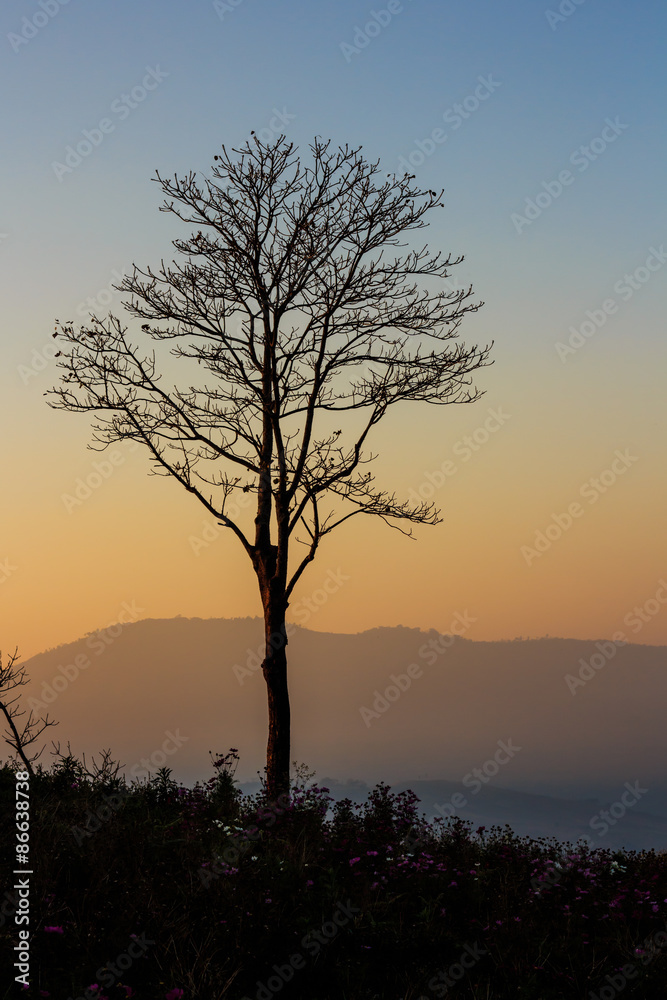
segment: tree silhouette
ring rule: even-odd
[[[173,477],[237,538],[250,559],[258,581],[263,610],[266,647],[262,667],[268,691],[267,793],[274,797],[289,788],[290,727],[285,620],[291,594],[326,534],[357,514],[374,515],[409,536],[401,522],[439,524],[439,513],[431,503],[412,505],[377,487],[365,465],[375,457],[363,451],[372,429],[397,402],[473,402],[481,393],[471,387],[470,372],[486,365],[490,349],[451,344],[464,316],[482,306],[471,302],[472,290],[421,290],[414,279],[444,279],[462,259],[431,254],[426,247],[387,259],[387,249],[401,246],[399,235],[424,226],[423,215],[441,203],[442,194],[413,187],[414,174],[380,176],[379,162],[366,162],[359,150],[314,139],[311,165],[305,166],[283,135],[273,143],[251,139],[241,148],[215,156],[211,176],[201,181],[194,172],[170,180],[155,173],[166,199],[160,208],[195,228],[188,237],[172,241],[177,257],[157,270],[134,267],[117,288],[129,294],[123,308],[142,320],[145,339],[172,342],[168,369],[182,371],[181,388],[167,386],[154,352],[141,353],[117,317],[96,318],[75,331],[73,323],[55,323],[64,373],[50,406],[96,414],[92,446],[101,450],[116,441],[133,440],[147,447],[156,473]],[[253,494],[254,531],[245,530],[231,507],[240,491]],[[294,562],[293,540],[307,544]]]
[[[35,720],[32,709],[21,729],[16,721],[27,713],[20,709],[20,693],[11,698],[7,696],[29,683],[25,666],[16,666],[20,657],[17,648],[8,658],[7,663],[3,665],[1,652],[0,656],[0,710],[7,724],[7,730],[3,738],[19,757],[28,773],[34,777],[33,763],[43,754],[44,746],[39,751],[29,750],[47,728],[59,724],[52,720],[47,716]]]

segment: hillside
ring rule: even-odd
[[[667,691],[666,648],[630,644],[605,657],[614,644],[601,640],[552,639],[479,642],[456,637],[437,652],[438,634],[403,627],[379,628],[353,635],[320,633],[296,627],[288,646],[293,722],[293,758],[324,774],[390,784],[451,781],[475,808],[504,789],[613,803],[625,792],[625,783],[638,784],[642,794],[622,822],[630,829],[631,814],[650,813],[666,817],[664,761],[667,757],[667,734],[663,722]],[[27,695],[38,699],[61,724],[51,733],[78,753],[109,747],[137,775],[166,762],[178,779],[190,782],[209,775],[208,751],[223,751],[232,746],[240,750],[239,780],[252,781],[263,764],[266,722],[265,687],[259,666],[262,631],[260,619],[179,619],[145,620],[91,635],[31,658],[26,664],[31,680]],[[574,687],[571,680],[596,653],[603,666],[581,671],[592,678]],[[474,769],[482,770],[482,782],[474,777]],[[499,817],[510,814],[497,803]]]

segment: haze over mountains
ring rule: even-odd
[[[620,648],[609,640],[548,639],[483,642],[402,627],[378,628],[352,635],[321,633],[294,626],[288,647],[292,712],[292,757],[333,781],[388,782],[395,790],[412,787],[429,816],[455,813],[486,825],[509,822],[518,832],[574,839],[587,833],[597,846],[667,847],[667,727],[663,724],[667,692],[666,647],[628,644]],[[107,746],[138,777],[166,763],[175,777],[188,783],[211,776],[208,751],[240,750],[239,781],[252,781],[264,764],[266,736],[266,691],[260,665],[263,628],[260,619],[176,619],[134,621],[43,653],[25,662],[31,682],[24,692],[38,712],[46,707],[60,725],[48,734],[88,756]],[[589,820],[613,803],[612,823],[599,819],[593,833]],[[333,785],[335,795],[350,794],[351,785]],[[543,796],[579,800],[568,805]],[[452,628],[465,632],[465,618]]]

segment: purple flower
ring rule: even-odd
[[[181,1000],[184,995],[184,991],[179,988],[175,988],[165,995],[165,1000]]]
[[[360,857],[356,857],[352,859],[350,859],[349,864],[351,866],[355,864],[361,860],[361,858]]]
[[[43,930],[47,933],[51,933],[64,934],[64,929],[60,926],[45,926]]]

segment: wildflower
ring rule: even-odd
[[[45,926],[43,930],[47,933],[51,933],[64,934],[64,930],[63,930],[62,926]]]
[[[184,991],[179,988],[175,988],[165,995],[165,1000],[180,1000],[184,995]]]
[[[361,860],[361,858],[360,857],[356,857],[352,859],[350,859],[349,864],[351,866],[355,864]]]

